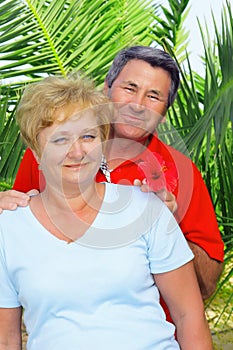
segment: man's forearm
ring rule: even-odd
[[[22,340],[21,327],[22,309],[21,307],[17,307],[15,308],[0,308],[0,350],[21,350],[22,348]]]
[[[197,277],[203,300],[208,299],[214,292],[216,290],[217,282],[222,272],[223,268],[223,263],[210,258],[206,252],[201,248],[197,245],[193,243],[188,241],[188,243],[193,252],[195,256],[194,261],[194,265]]]
[[[12,344],[11,343],[9,344],[4,344],[0,343],[0,350],[22,350],[22,345],[20,344],[14,344],[16,343]]]

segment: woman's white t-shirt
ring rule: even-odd
[[[180,349],[174,337],[174,326],[165,320],[165,315],[159,303],[159,292],[151,275],[176,269],[192,259],[193,255],[173,216],[163,203],[153,194],[142,193],[138,187],[106,184],[104,200],[101,209],[92,226],[80,240],[70,244],[58,239],[44,228],[33,215],[29,207],[19,208],[15,212],[5,211],[0,217],[0,308],[13,308],[22,305],[24,309],[24,321],[29,335],[27,349],[32,350],[162,350]]]

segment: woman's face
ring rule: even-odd
[[[84,112],[79,112],[75,108],[70,116],[74,116],[77,112],[82,115],[76,119],[70,118],[62,124],[56,122],[51,126],[44,129],[39,133],[39,143],[42,151],[42,155],[39,161],[41,169],[45,177],[47,186],[51,186],[66,192],[66,191],[76,189],[82,185],[84,190],[89,184],[95,180],[95,176],[99,168],[102,155],[102,145],[99,128],[97,124],[96,117],[90,108]],[[56,112],[62,115],[63,111],[61,110]]]

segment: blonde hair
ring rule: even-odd
[[[23,140],[27,146],[31,148],[39,157],[41,152],[38,141],[38,135],[40,131],[50,126],[55,122],[62,123],[72,117],[68,114],[64,114],[62,119],[57,120],[56,110],[67,106],[71,104],[78,104],[81,110],[92,107],[99,127],[102,141],[104,141],[108,138],[111,118],[110,100],[101,92],[96,89],[94,83],[89,79],[74,71],[65,77],[61,76],[49,76],[38,82],[27,85],[22,96],[16,112],[16,116]]]

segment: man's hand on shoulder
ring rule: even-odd
[[[165,190],[163,190],[156,192],[153,191],[146,182],[147,181],[141,181],[137,179],[134,180],[134,185],[136,186],[140,186],[142,191],[145,192],[153,192],[165,203],[169,210],[174,214],[177,209],[177,205],[176,198],[174,194]]]
[[[33,194],[37,194],[39,192],[35,190],[29,191],[26,195],[25,193],[13,190],[7,190],[9,191],[0,192],[0,213],[2,213],[4,209],[5,210],[14,210],[19,206],[24,207],[28,205],[30,200],[30,196]]]

